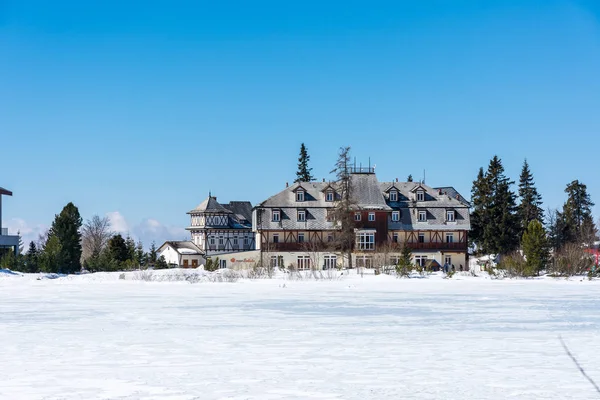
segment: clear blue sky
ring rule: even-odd
[[[315,176],[328,178],[339,147],[348,144],[359,161],[376,163],[379,180],[405,179],[409,173],[419,180],[425,168],[428,185],[453,185],[467,197],[478,169],[498,153],[510,177],[517,180],[524,157],[529,161],[546,206],[559,207],[565,201],[564,186],[575,178],[587,184],[593,200],[600,204],[598,153],[600,125],[600,4],[595,1],[389,1],[206,2],[46,1],[6,0],[0,3],[0,185],[14,191],[14,197],[5,199],[4,224],[23,229],[27,239],[48,224],[67,202],[74,201],[85,220],[94,214],[118,216],[135,235],[147,240],[179,239],[188,221],[186,213],[212,192],[220,200],[264,200],[294,179],[300,142],[306,142]]]

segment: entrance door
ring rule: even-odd
[[[183,267],[186,268],[189,266],[188,263],[189,261],[186,259],[184,259],[183,262]]]
[[[197,259],[193,259],[192,262],[192,268],[197,268],[198,266],[198,261]]]

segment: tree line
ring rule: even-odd
[[[70,202],[55,217],[50,229],[39,236],[37,241],[31,241],[26,252],[21,241],[19,254],[17,256],[12,250],[4,253],[0,259],[0,267],[20,272],[35,273],[39,272],[69,274],[85,271],[92,272],[131,270],[152,267],[157,269],[168,267],[164,257],[158,257],[156,245],[152,243],[148,252],[144,252],[144,247],[141,241],[136,242],[129,236],[124,237],[120,234],[111,231],[109,218],[95,215],[84,223],[76,206]]]
[[[594,222],[591,209],[594,205],[587,190],[587,186],[578,180],[574,180],[566,185],[565,192],[568,198],[561,209],[549,209],[544,213],[542,198],[536,187],[533,175],[526,159],[520,174],[517,193],[511,187],[516,183],[506,176],[502,162],[497,155],[490,160],[487,170],[480,168],[472,187],[471,196],[472,207],[470,240],[476,254],[489,254],[500,255],[503,260],[499,265],[518,275],[535,275],[545,271],[561,274],[579,274],[587,271],[593,272],[593,261],[585,249],[592,249],[597,238],[598,231]]]

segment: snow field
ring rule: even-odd
[[[39,280],[27,275],[0,278],[0,399],[558,399],[591,399],[599,396],[560,347],[559,334],[590,375],[600,381],[600,314],[597,301],[600,281],[516,280],[493,281],[480,278],[456,277],[448,281],[435,276],[425,279],[398,279],[388,276],[352,275],[336,281],[243,280],[233,283],[146,282],[119,278],[118,272]]]

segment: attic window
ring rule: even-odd
[[[417,193],[417,201],[424,201],[425,199],[425,195],[423,190],[418,190]]]
[[[299,202],[304,202],[305,200],[305,192],[302,190],[300,190],[296,192],[296,201]]]
[[[446,215],[446,220],[449,222],[454,222],[455,220],[455,211],[453,210],[447,210]]]
[[[326,193],[326,201],[329,202],[333,202],[334,200],[334,194],[333,190],[328,190]]]
[[[418,221],[420,222],[424,222],[427,221],[427,212],[425,211],[419,211],[418,217]]]
[[[304,210],[298,210],[297,215],[297,220],[298,222],[302,222],[306,221],[306,211]]]
[[[279,222],[280,220],[280,211],[278,210],[273,210],[272,213],[272,221],[275,222]]]
[[[399,211],[393,211],[392,214],[392,221],[396,222],[399,221],[400,213]]]
[[[389,197],[390,201],[394,202],[398,201],[398,194],[396,190],[391,190],[390,193]]]

